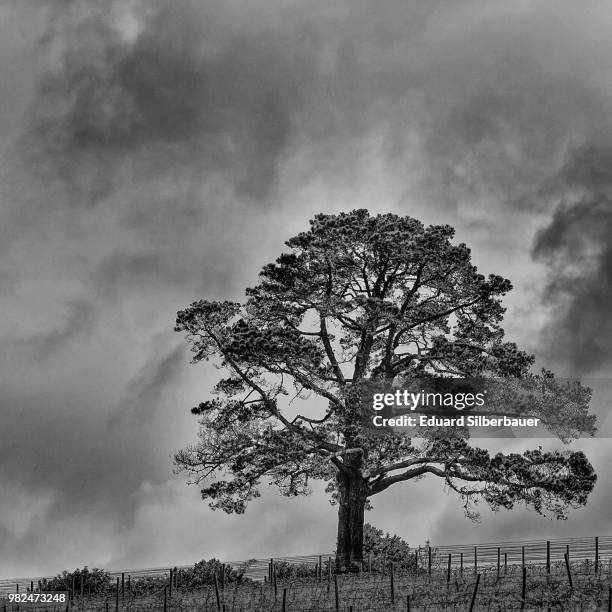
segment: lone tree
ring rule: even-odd
[[[366,209],[335,215],[317,214],[308,230],[286,241],[289,251],[261,270],[259,285],[248,289],[246,303],[199,300],[177,314],[176,331],[185,332],[194,352],[193,363],[211,359],[229,374],[215,385],[213,396],[191,410],[200,417],[199,441],[175,454],[176,472],[186,471],[212,508],[241,514],[264,482],[276,485],[286,497],[310,494],[310,480],[322,479],[338,508],[337,556],[344,568],[362,557],[364,513],[372,497],[397,484],[431,474],[462,498],[468,516],[474,516],[473,503],[483,499],[492,509],[510,509],[520,502],[547,516],[564,519],[567,508],[583,506],[596,481],[592,466],[582,452],[530,450],[521,454],[496,454],[471,446],[467,429],[445,436],[408,437],[404,431],[388,428],[381,430],[365,426],[358,390],[367,378],[389,383],[397,378],[497,376],[536,380],[556,385],[551,373],[530,374],[534,358],[503,339],[501,297],[511,289],[511,282],[499,276],[478,274],[466,245],[451,243],[454,231],[449,225],[427,226],[412,218],[388,214],[370,216]],[[594,417],[588,415],[589,390],[579,387],[563,402],[555,401],[554,407],[574,435],[594,434]],[[534,401],[533,411],[551,416],[551,403]]]

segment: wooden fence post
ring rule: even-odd
[[[597,574],[599,567],[599,539],[598,537],[599,536],[595,537],[595,573]]]
[[[283,590],[282,608],[282,612],[286,612],[286,602],[287,590],[285,587]]]
[[[571,574],[571,570],[569,560],[569,556],[567,552],[566,552],[564,556],[565,558],[565,563],[568,576],[569,583],[570,585],[570,589],[573,590],[573,583]]]
[[[523,610],[526,604],[526,567],[523,567],[522,574],[522,581],[521,602],[521,610]]]
[[[477,592],[480,580],[480,574],[477,574],[477,577],[474,589],[472,596],[470,605],[469,610],[469,612],[473,612],[477,594]]]
[[[336,612],[339,612],[339,595],[337,578],[337,574],[334,574],[334,578],[335,596],[335,608]]]
[[[122,602],[124,601],[125,583],[125,575],[122,571],[121,578],[121,592]]]
[[[168,590],[168,586],[164,586],[164,606],[163,608],[164,612],[167,612],[167,608]]]
[[[474,549],[474,574],[477,574],[477,566],[478,568],[477,561],[477,546],[475,546]]]
[[[504,555],[504,574],[508,573],[507,572],[507,552],[505,552]]]
[[[522,567],[524,570],[525,566],[525,546],[522,546]]]
[[[318,562],[318,579],[320,583],[322,580],[322,557],[323,556],[319,555]]]
[[[452,553],[448,553],[448,568],[446,571],[446,583],[447,585],[450,581],[451,573],[451,565]]]
[[[410,612],[410,596],[408,593],[407,598],[407,612]]]
[[[500,576],[501,564],[501,549],[499,546],[497,549],[497,576],[498,580]]]
[[[460,573],[462,577],[463,575],[463,552],[461,552],[460,555]]]
[[[221,610],[219,587],[217,575],[217,573],[215,570],[214,575],[214,581],[215,591],[217,606],[217,611],[220,612]]]
[[[395,604],[394,583],[394,564],[392,561],[391,566],[390,584],[391,602],[393,606]]]
[[[273,573],[274,589],[274,593],[275,601],[276,601],[278,593],[277,584],[277,573],[275,565],[273,567]]]
[[[546,563],[547,574],[550,574],[551,565],[550,548],[550,541],[547,541]]]
[[[432,546],[428,545],[428,573],[431,577],[432,558],[432,552],[431,547]]]
[[[118,612],[119,608],[119,577],[117,577],[116,582],[116,591],[115,604],[115,608],[116,612]]]

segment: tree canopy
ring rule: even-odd
[[[363,540],[363,511],[370,498],[394,484],[430,474],[464,499],[466,511],[473,516],[473,504],[482,499],[494,509],[526,504],[541,514],[564,519],[567,508],[584,505],[597,477],[582,452],[533,450],[523,453],[497,454],[472,446],[466,429],[451,436],[411,438],[399,430],[374,431],[363,424],[359,393],[361,382],[440,376],[460,378],[484,376],[542,380],[555,385],[552,373],[530,373],[535,358],[504,339],[502,297],[512,288],[509,280],[496,275],[483,276],[471,262],[470,249],[464,244],[453,244],[454,229],[446,224],[426,227],[416,219],[389,214],[371,215],[364,209],[335,215],[317,214],[308,229],[285,242],[289,250],[261,270],[259,283],[246,291],[245,303],[199,300],[177,314],[176,330],[185,333],[194,353],[193,362],[212,360],[228,374],[215,385],[212,396],[191,410],[200,418],[199,442],[175,454],[176,467],[189,473],[213,508],[242,513],[250,500],[260,495],[260,484],[271,481],[286,496],[308,495],[312,480],[323,480],[339,508],[338,553],[359,557]],[[589,391],[579,387],[579,392],[554,407],[574,436],[594,433],[594,417],[588,414]],[[534,402],[533,411],[549,420],[551,404]]]

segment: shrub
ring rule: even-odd
[[[82,585],[84,593],[96,594],[105,592],[110,586],[112,579],[110,574],[102,569],[94,568],[90,570],[86,565],[83,569],[76,569],[71,572],[65,571],[50,580],[45,580],[44,585],[45,590],[50,591],[69,591],[74,587],[75,594],[80,594]]]
[[[364,530],[363,558],[366,562],[370,555],[373,563],[373,569],[380,569],[384,566],[387,570],[392,563],[399,569],[414,569],[416,561],[416,551],[410,549],[410,545],[400,537],[389,533],[384,534],[382,530],[378,529],[367,523],[365,523]]]

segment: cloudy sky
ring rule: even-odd
[[[0,454],[0,577],[54,573],[86,564],[114,569],[188,563],[214,556],[225,560],[274,555],[328,552],[333,548],[337,517],[321,491],[306,499],[288,500],[269,489],[241,518],[210,511],[196,489],[172,474],[171,454],[196,438],[197,423],[188,410],[207,396],[216,371],[191,364],[187,343],[172,330],[176,311],[198,298],[240,299],[262,266],[280,254],[284,240],[304,229],[313,214],[362,208],[417,217],[425,223],[450,223],[471,249],[481,272],[501,274],[513,280],[506,321],[507,337],[536,354],[538,363],[566,376],[607,377],[612,363],[612,93],[612,9],[606,1],[446,0],[120,0],[101,3],[92,0],[0,1]],[[484,510],[480,525],[463,518],[459,501],[446,495],[435,480],[394,488],[380,496],[367,520],[418,545],[428,538],[438,543],[608,534],[612,486],[602,473],[589,505],[559,524],[522,511],[494,514]],[[612,458],[611,440],[579,441],[601,473]]]

